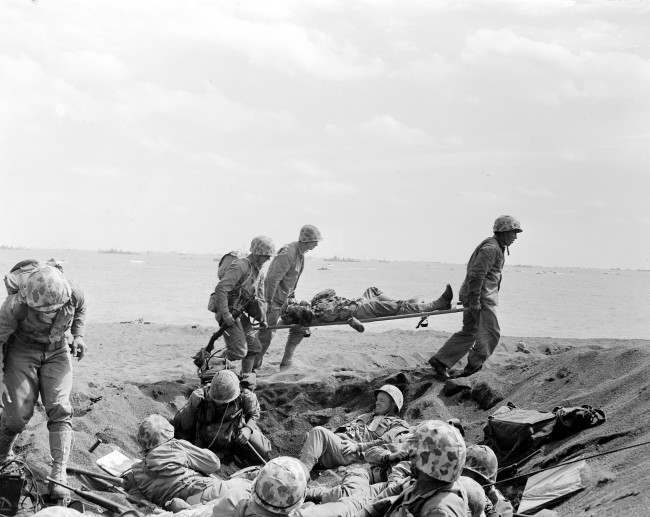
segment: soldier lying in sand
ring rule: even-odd
[[[413,299],[405,300],[396,300],[386,296],[378,287],[370,287],[364,291],[362,297],[354,299],[348,299],[337,295],[333,289],[328,289],[321,291],[314,296],[310,302],[304,301],[287,305],[282,314],[282,320],[284,324],[299,324],[305,327],[313,324],[335,322],[346,322],[362,333],[363,327],[358,320],[405,314],[411,314],[450,309],[453,296],[453,292],[450,285],[447,285],[445,291],[437,300],[429,302],[419,302]]]

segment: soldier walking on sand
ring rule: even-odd
[[[268,305],[267,322],[270,327],[277,324],[283,309],[294,296],[295,289],[304,267],[304,254],[314,249],[322,239],[319,229],[312,225],[304,225],[300,231],[298,240],[282,247],[272,261],[269,266],[265,281],[265,299]],[[291,328],[289,332],[280,368],[284,369],[291,365],[294,352],[297,346],[308,333],[310,329],[298,328]],[[259,368],[272,340],[273,331],[266,329],[261,329],[258,335],[262,349],[255,362],[255,368]]]
[[[66,483],[66,466],[71,452],[73,436],[70,395],[72,386],[72,368],[70,354],[81,361],[87,351],[83,339],[86,307],[83,293],[66,279],[61,269],[50,264],[42,265],[35,261],[26,261],[17,265],[4,279],[9,293],[0,310],[0,393],[4,409],[0,421],[0,463],[11,456],[13,444],[33,415],[34,406],[39,394],[46,412],[52,463],[50,478]],[[66,489],[51,483],[49,489],[51,499],[62,499],[70,495]]]
[[[223,334],[227,349],[226,358],[231,361],[242,360],[241,374],[246,374],[252,371],[255,359],[261,350],[261,346],[251,322],[250,318],[258,320],[262,326],[266,326],[266,307],[261,290],[260,271],[263,265],[275,253],[275,248],[271,238],[264,236],[258,236],[251,241],[250,252],[248,256],[234,260],[230,265],[217,285],[211,298],[209,309],[215,311],[215,317],[221,326],[227,327]],[[235,308],[243,310],[237,319],[232,315]]]
[[[493,229],[494,235],[482,241],[473,252],[468,262],[466,276],[459,293],[459,298],[466,310],[463,314],[463,325],[462,330],[452,335],[438,352],[428,360],[434,370],[436,379],[445,380],[451,378],[448,370],[466,354],[468,354],[467,364],[464,369],[458,376],[468,376],[480,370],[487,359],[494,351],[500,339],[500,329],[496,312],[504,262],[504,253],[514,242],[522,229],[518,220],[511,216],[505,215],[495,219]]]

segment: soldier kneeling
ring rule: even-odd
[[[254,391],[241,387],[239,377],[231,370],[221,370],[215,374],[209,386],[196,389],[190,396],[188,403],[176,415],[173,420],[176,436],[190,441],[196,445],[235,459],[242,465],[251,465],[264,463],[270,458],[271,444],[258,427],[257,422],[260,416],[260,406]]]

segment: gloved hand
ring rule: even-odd
[[[480,301],[476,301],[474,302],[470,302],[469,309],[475,317],[477,317],[481,310],[481,306]]]
[[[240,430],[239,435],[235,438],[235,442],[239,445],[244,445],[249,441],[252,434],[252,429],[249,427],[242,427]]]
[[[222,317],[222,324],[227,327],[231,327],[235,324],[235,320],[231,313],[227,311]]]
[[[264,330],[264,329],[268,328],[268,323],[265,321],[260,321],[259,324],[259,328],[260,330]]]
[[[75,336],[73,340],[72,344],[69,345],[71,355],[79,361],[86,355],[87,348],[82,337],[80,336]]]
[[[355,454],[359,452],[359,444],[353,441],[347,440],[342,440],[341,445],[341,451],[344,455],[348,455]]]

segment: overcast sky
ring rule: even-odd
[[[39,0],[2,0],[0,18],[0,243],[25,246],[214,252],[241,246],[256,234],[268,234],[281,244],[295,239],[302,223],[318,224],[326,238],[315,254],[464,262],[480,239],[490,234],[493,218],[505,212],[519,217],[525,230],[511,251],[511,263],[650,268],[650,3],[638,1],[353,1],[317,1]]]

